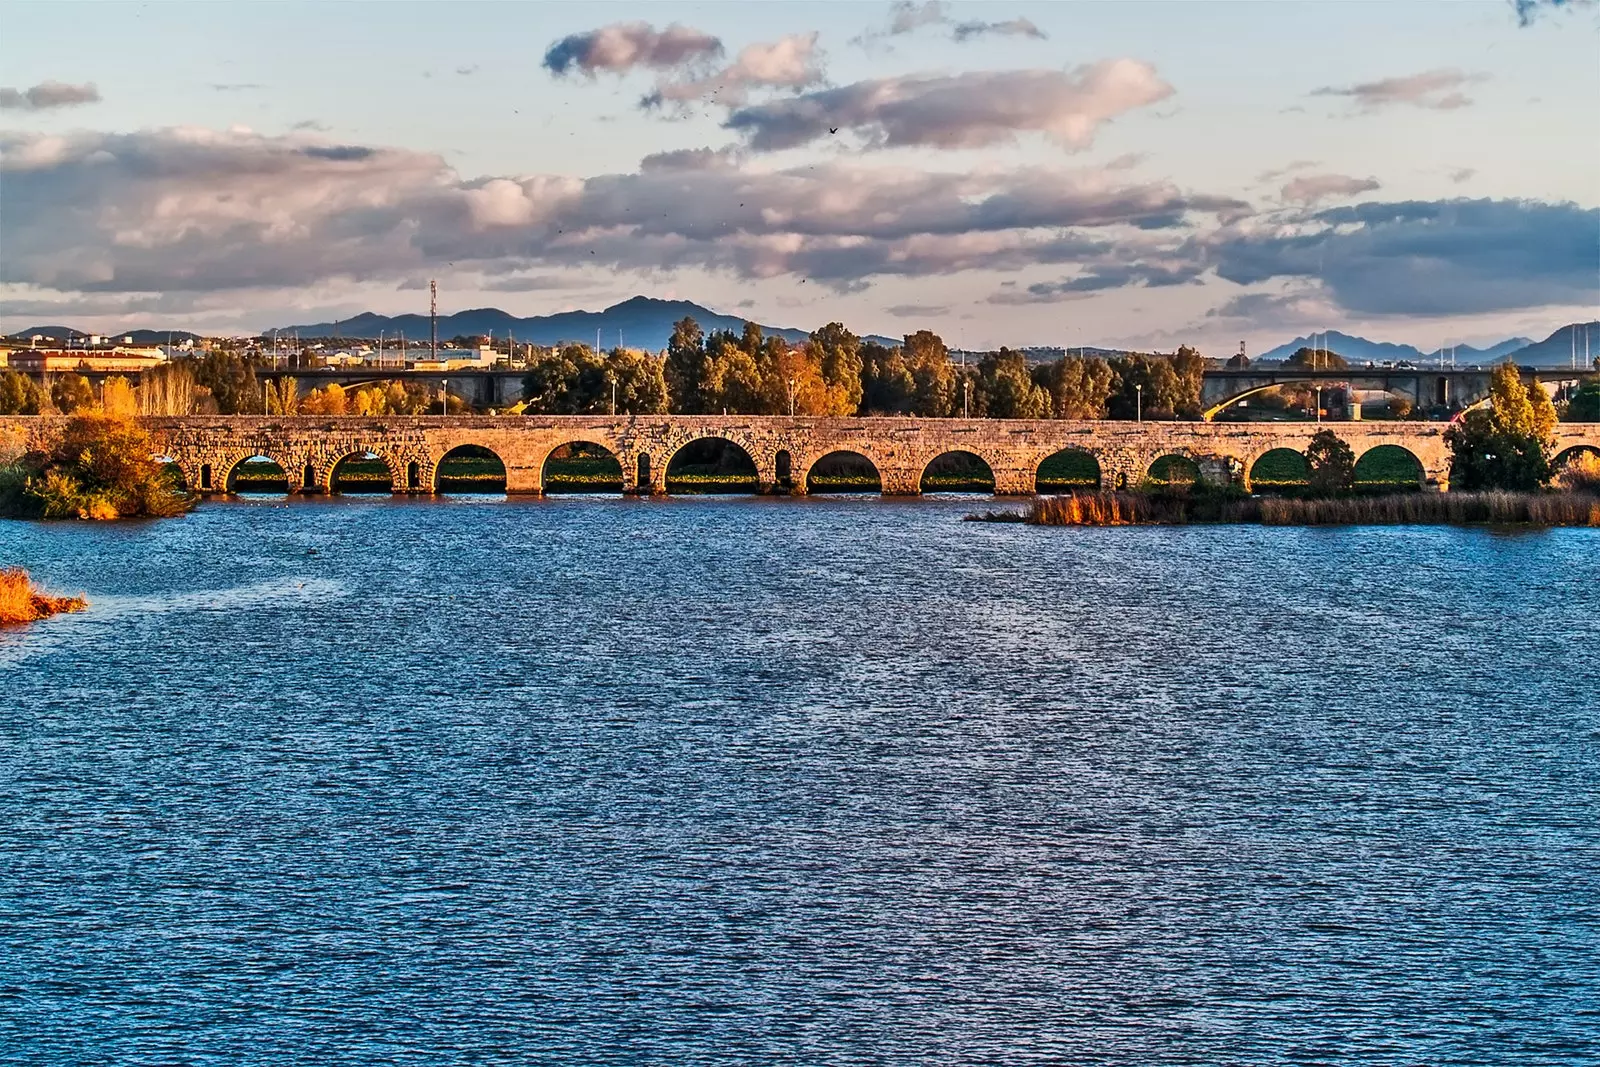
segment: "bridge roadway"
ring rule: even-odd
[[[876,466],[885,495],[917,495],[927,464],[947,452],[969,452],[983,459],[993,471],[997,494],[1033,494],[1040,464],[1058,451],[1077,450],[1095,457],[1105,488],[1138,485],[1158,458],[1176,454],[1194,460],[1206,482],[1248,484],[1253,465],[1266,452],[1282,447],[1302,452],[1318,429],[1331,428],[1360,455],[1380,445],[1398,445],[1418,457],[1426,486],[1448,488],[1448,449],[1443,439],[1448,424],[1431,422],[1241,423],[662,415],[658,416],[416,416],[409,417],[227,416],[147,417],[142,419],[166,455],[182,467],[190,485],[204,492],[226,491],[231,470],[243,460],[260,455],[278,462],[299,491],[331,492],[334,467],[345,457],[371,454],[388,465],[396,492],[433,493],[438,463],[452,450],[469,444],[492,450],[505,465],[508,493],[542,493],[543,467],[551,452],[563,444],[586,442],[606,447],[619,458],[626,492],[665,493],[668,464],[683,446],[706,437],[725,440],[742,447],[754,461],[761,491],[804,493],[810,467],[829,453],[847,451],[863,455]],[[45,442],[60,416],[0,417],[0,459]],[[1564,423],[1557,428],[1557,454],[1581,445],[1600,450],[1600,424]]]

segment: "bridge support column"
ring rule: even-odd
[[[542,495],[542,467],[503,461],[506,469],[506,491],[508,495]]]
[[[1008,469],[1002,468],[993,470],[995,481],[995,495],[1000,496],[1030,496],[1036,494],[1036,471],[1032,468]]]
[[[920,496],[920,487],[921,473],[920,469],[897,467],[886,467],[880,470],[881,491],[884,496]]]
[[[1196,460],[1199,473],[1199,479],[1202,484],[1217,486],[1227,486],[1242,482],[1244,478],[1244,466],[1241,460],[1227,456],[1208,456]]]

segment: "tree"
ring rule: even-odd
[[[607,380],[616,384],[616,409],[617,413],[640,414],[660,414],[668,411],[668,390],[665,374],[665,359],[647,353],[619,348],[611,351],[605,360]]]
[[[141,413],[151,415],[187,415],[195,412],[196,396],[196,381],[187,360],[159,365],[142,372],[138,391]]]
[[[1470,490],[1496,489],[1531,492],[1547,483],[1551,474],[1548,453],[1556,414],[1541,386],[1533,386],[1538,398],[1532,396],[1515,365],[1508,361],[1495,367],[1491,375],[1489,408],[1470,411],[1446,432],[1445,440],[1452,450],[1450,482],[1456,488]]]
[[[87,378],[78,373],[69,373],[57,377],[50,390],[51,402],[58,411],[68,414],[94,406],[94,390]]]
[[[527,411],[540,414],[586,414],[605,413],[609,404],[609,387],[606,380],[604,360],[585,344],[568,344],[535,358],[523,380],[523,391]]]
[[[1051,415],[1061,419],[1100,419],[1105,417],[1115,378],[1110,366],[1105,360],[1098,357],[1081,358],[1067,357],[1039,369],[1035,377],[1051,396]]]
[[[297,379],[291,376],[281,376],[275,381],[268,380],[263,387],[265,413],[269,415],[293,415],[298,413],[300,409]]]
[[[339,383],[331,383],[324,388],[314,390],[301,400],[300,411],[307,415],[342,416],[349,413],[349,398],[345,389]]]
[[[904,337],[902,352],[906,368],[913,381],[913,397],[911,413],[922,416],[939,417],[948,416],[959,409],[955,369],[949,361],[947,348],[940,337],[930,331],[923,330]]]
[[[854,415],[860,410],[863,402],[863,361],[860,338],[839,323],[833,322],[811,333],[807,346],[809,357],[817,362],[827,395],[821,414],[845,416]]]
[[[979,362],[978,388],[984,399],[984,414],[996,418],[1044,418],[1051,414],[1053,403],[1049,392],[1034,382],[1025,357],[1020,353],[1002,347],[999,352],[987,355]]]
[[[195,362],[192,369],[197,384],[210,390],[220,414],[260,414],[263,409],[262,397],[255,375],[254,367],[239,354],[214,349]]]
[[[686,317],[675,324],[666,352],[664,374],[671,410],[678,413],[691,414],[703,413],[707,410],[706,381],[709,370],[703,335],[700,327],[692,317]]]
[[[1327,369],[1338,370],[1347,369],[1349,365],[1345,358],[1334,352],[1306,347],[1301,347],[1283,362],[1285,367],[1312,369]]]
[[[914,402],[916,383],[907,367],[900,347],[888,347],[872,341],[861,346],[862,370],[862,393],[861,410],[866,413],[893,415],[909,413]]]
[[[1313,437],[1305,452],[1309,473],[1309,489],[1314,496],[1331,497],[1348,493],[1353,487],[1356,458],[1352,448],[1331,430],[1321,430]]]
[[[9,370],[0,375],[0,415],[38,415],[43,407],[44,397],[41,388],[29,378],[17,372]]]
[[[99,410],[109,416],[126,418],[139,414],[139,402],[134,388],[125,377],[117,375],[106,378],[101,387]]]
[[[1565,417],[1568,422],[1600,422],[1600,376],[1592,376],[1583,382],[1577,392],[1568,403]]]

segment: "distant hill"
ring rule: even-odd
[[[112,331],[99,335],[111,341],[122,342],[123,338],[131,337],[134,345],[167,344],[170,337],[172,344],[188,340],[199,340],[201,336],[190,332],[141,329]],[[80,340],[93,335],[67,326],[35,326],[7,335],[5,339],[12,342],[26,343],[34,337],[40,337],[55,343],[71,340]]]
[[[1439,361],[1440,349],[1425,353],[1411,345],[1375,341],[1337,331],[1330,331],[1325,335],[1320,333],[1297,338],[1261,354],[1255,359],[1266,360],[1284,360],[1303,347],[1322,346],[1354,363],[1394,361],[1408,361],[1421,364]],[[1566,346],[1569,327],[1565,327],[1541,345],[1535,345],[1530,338],[1516,337],[1481,348],[1469,345],[1457,345],[1453,351],[1457,365],[1486,365],[1514,356],[1519,363],[1532,365],[1532,361],[1516,354],[1558,341],[1560,346]],[[1566,361],[1570,353],[1566,347],[1561,347],[1562,362]],[[1580,331],[1577,344],[1581,355],[1583,339]],[[1600,331],[1596,331],[1595,339],[1600,342]]]
[[[1479,348],[1468,345],[1455,346],[1453,354],[1458,365],[1471,364],[1485,365],[1503,360],[1510,354],[1532,343],[1532,339],[1523,337],[1515,337],[1484,348]],[[1425,360],[1437,361],[1441,355],[1441,350],[1437,349],[1432,352],[1423,354]],[[1451,354],[1449,349],[1442,350],[1446,356]]]
[[[1351,362],[1420,361],[1425,358],[1419,350],[1411,345],[1377,342],[1336,331],[1300,337],[1252,357],[1252,361],[1279,361],[1287,359],[1300,349],[1313,347],[1324,348],[1341,356]]]
[[[1530,343],[1509,353],[1509,357],[1522,366],[1558,368],[1570,366],[1575,352],[1579,368],[1585,368],[1586,334],[1587,334],[1589,360],[1588,367],[1592,368],[1595,357],[1600,356],[1600,320],[1584,323],[1574,323],[1559,328],[1543,341]]]
[[[594,343],[598,331],[602,347],[609,348],[621,342],[630,347],[658,350],[666,346],[676,322],[691,316],[707,334],[717,330],[743,331],[746,318],[724,315],[689,301],[668,301],[638,296],[598,312],[578,311],[521,318],[496,308],[473,309],[439,317],[438,330],[441,341],[456,336],[494,335],[503,338],[510,332],[518,342],[549,345],[571,342]],[[390,339],[403,335],[409,342],[427,341],[431,332],[427,315],[385,316],[365,313],[346,320],[279,327],[278,334],[297,333],[303,339],[311,337],[377,338],[380,332]],[[762,325],[763,332],[792,342],[805,341],[810,331]],[[882,342],[899,343],[889,339],[868,337]]]

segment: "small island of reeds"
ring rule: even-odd
[[[0,572],[0,625],[17,625],[30,623],[56,614],[82,611],[88,606],[84,597],[58,597],[47,594],[33,584],[26,570],[19,568],[2,568]]]

